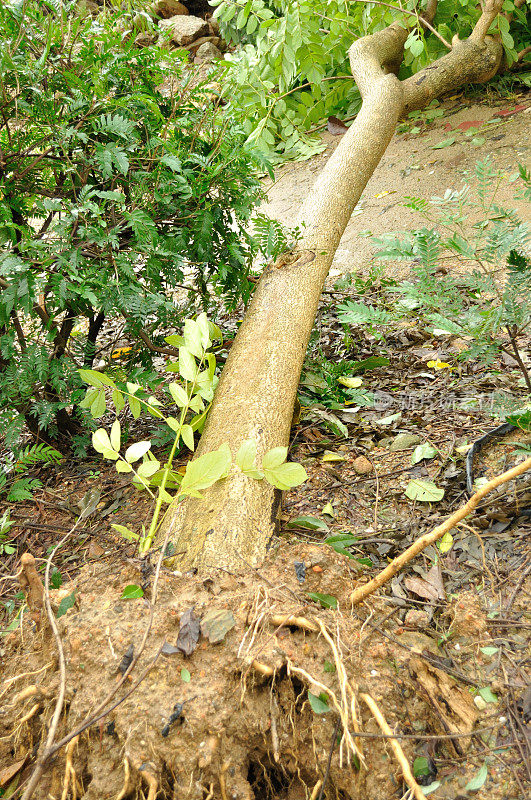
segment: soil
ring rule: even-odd
[[[519,163],[529,166],[529,131],[531,124],[531,100],[528,93],[513,96],[512,101],[493,96],[479,102],[471,102],[461,95],[443,102],[440,107],[444,114],[428,125],[421,120],[403,124],[404,132],[394,136],[385,154],[370,180],[347,227],[335,256],[330,274],[331,278],[345,272],[362,272],[367,269],[377,248],[371,241],[360,234],[369,231],[375,236],[422,226],[422,219],[403,204],[406,197],[418,197],[428,200],[434,196],[442,196],[447,189],[461,189],[464,183],[474,184],[474,165],[489,157],[494,167],[503,171],[507,179],[499,186],[498,203],[515,209],[525,219],[529,219],[529,205],[515,198],[509,178],[517,171]],[[274,184],[267,182],[268,203],[260,210],[288,226],[294,225],[302,203],[319,173],[342,137],[324,131],[323,138],[326,148],[321,154],[303,163],[290,163],[277,170]],[[398,278],[406,268],[396,263],[389,273]],[[434,148],[451,140],[455,141],[439,149]],[[420,128],[419,133],[411,133],[414,127]]]
[[[363,698],[370,694],[399,740],[419,782],[431,786],[434,800],[509,800],[524,797],[531,773],[529,741],[530,483],[525,476],[504,486],[455,530],[447,549],[429,548],[363,604],[351,607],[351,592],[467,500],[463,452],[455,449],[494,428],[490,399],[494,390],[506,389],[525,399],[512,364],[497,363],[488,368],[467,361],[457,371],[428,369],[429,359],[450,360],[459,350],[459,341],[430,339],[412,324],[387,340],[394,358],[366,375],[365,386],[379,392],[379,406],[360,413],[344,404],[333,412],[349,433],[340,436],[315,408],[304,407],[292,430],[291,456],[306,465],[310,480],[285,496],[280,534],[262,568],[233,574],[221,569],[202,576],[175,573],[169,560],[163,560],[155,598],[157,550],[149,564],[138,559],[135,544],[118,537],[112,522],[138,530],[150,513],[150,501],[100,459],[34,469],[44,486],[31,499],[10,506],[14,526],[0,542],[16,549],[2,554],[0,580],[4,617],[0,648],[3,670],[0,688],[0,797],[19,797],[42,750],[61,684],[57,644],[41,611],[28,609],[16,619],[21,603],[16,575],[22,553],[32,552],[42,573],[50,549],[69,531],[82,506],[87,514],[53,560],[63,585],[50,591],[59,633],[66,661],[65,698],[54,741],[71,734],[105,700],[102,717],[54,754],[34,795],[37,800],[125,800],[142,797],[154,800],[374,800],[410,797],[393,750]],[[528,155],[529,98],[492,96],[472,105],[460,96],[444,104],[445,115],[416,134],[403,131],[393,140],[345,234],[331,275],[370,268],[371,244],[357,234],[369,227],[375,234],[418,224],[401,202],[407,193],[427,197],[468,181],[475,161],[488,153],[508,177]],[[339,138],[324,134],[328,149],[310,162],[283,166],[269,191],[269,212],[290,224],[313,179]],[[328,293],[321,306],[311,353],[331,360],[368,357],[375,352],[374,338],[356,333],[346,346],[343,330],[329,310],[337,295]],[[518,429],[487,444],[474,461],[474,478],[492,476],[523,460],[519,451],[531,438]],[[439,503],[414,502],[403,494],[411,479],[435,481],[445,494]],[[413,439],[401,450],[391,446],[404,433],[435,446],[437,456],[412,465]],[[500,187],[500,199],[516,207],[508,180]],[[142,597],[123,597],[126,586],[141,587]],[[453,135],[456,143],[434,150],[433,145]],[[130,435],[149,438],[141,423]],[[390,275],[401,275],[402,265],[392,265]],[[123,677],[132,653],[138,660]]]

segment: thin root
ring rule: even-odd
[[[424,800],[425,796],[421,788],[415,779],[412,772],[408,761],[398,740],[394,738],[390,738],[389,743],[401,768],[404,780],[407,785],[412,792],[416,800]],[[393,732],[373,698],[369,695],[365,693],[360,693],[360,697],[367,705],[377,722],[382,732],[388,736],[392,736]]]

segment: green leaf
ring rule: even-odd
[[[417,479],[413,479],[409,483],[405,491],[405,495],[412,500],[416,500],[420,502],[439,502],[444,496],[444,490],[439,488],[431,481]]]
[[[182,426],[181,432],[181,436],[185,444],[190,451],[194,451],[195,444],[194,443],[194,432],[191,426],[187,424]]]
[[[74,606],[75,602],[75,590],[74,592],[61,600],[56,613],[56,617],[59,618],[65,614],[68,610]]]
[[[499,648],[494,646],[486,646],[481,648],[480,649],[480,650],[484,655],[491,656],[495,655],[499,650]]]
[[[485,687],[479,688],[478,693],[486,703],[498,704],[498,698],[496,694],[492,692],[489,686]]]
[[[144,441],[138,442],[129,446],[125,452],[125,459],[129,464],[133,463],[141,458],[150,450],[151,446],[151,440]]]
[[[315,517],[302,515],[291,520],[287,524],[287,528],[302,528],[310,530],[317,530],[327,532],[329,529],[328,525],[323,521]]]
[[[92,433],[92,442],[94,450],[95,450],[108,458],[113,456],[108,455],[114,453],[117,459],[118,455],[114,450],[108,434],[106,430],[101,428]]]
[[[279,446],[268,451],[264,456],[262,460],[262,468],[265,470],[272,470],[283,464],[286,460],[288,451],[287,447]]]
[[[438,452],[437,449],[427,442],[418,445],[413,452],[411,459],[411,463],[414,465],[424,459],[431,459],[436,456]]]
[[[480,789],[484,784],[486,780],[488,775],[488,771],[487,762],[485,762],[476,775],[476,776],[469,781],[464,788],[466,792],[467,791],[476,791]]]
[[[116,410],[118,414],[122,411],[125,406],[125,400],[121,391],[117,389],[112,391],[112,400],[115,406]]]
[[[454,136],[448,137],[447,138],[432,146],[432,149],[442,149],[450,146],[454,144],[456,140],[457,139]]]
[[[191,681],[191,675],[187,668],[182,668],[181,671],[181,678],[183,682],[188,683]]]
[[[328,712],[331,710],[328,704],[328,698],[326,694],[322,693],[318,696],[308,692],[308,699],[311,707],[315,714],[323,714]]]
[[[61,586],[63,582],[61,572],[55,568],[51,576],[50,581],[52,588],[57,589]]]
[[[103,386],[108,386],[116,389],[114,380],[104,373],[88,369],[79,369],[78,372],[83,381],[94,387],[99,388]]]
[[[121,596],[121,599],[136,599],[140,598],[144,596],[144,592],[142,588],[138,585],[132,584],[128,584],[124,589]]]
[[[189,494],[209,487],[227,475],[231,465],[232,460],[230,450],[228,445],[222,445],[219,449],[205,454],[189,462],[182,480],[180,490],[181,494]]]
[[[442,538],[437,541],[437,546],[440,552],[444,554],[450,550],[453,544],[453,536],[448,530],[442,537]]]
[[[110,438],[111,446],[115,451],[119,451],[121,442],[121,430],[120,423],[117,418],[113,423],[110,434]]]
[[[235,458],[236,465],[244,472],[247,472],[255,469],[256,465],[257,445],[255,440],[248,440],[243,442],[238,451]]]
[[[106,411],[106,399],[105,392],[103,388],[99,389],[95,395],[92,403],[90,409],[91,416],[95,419],[102,417]]]
[[[152,477],[160,468],[160,462],[157,460],[149,460],[144,462],[137,468],[137,473],[139,476],[147,479]]]
[[[336,597],[327,594],[315,593],[308,593],[307,596],[312,600],[316,602],[320,603],[323,608],[328,608],[336,610],[338,605]]]
[[[416,779],[421,778],[429,775],[431,771],[430,764],[428,758],[424,756],[420,756],[415,758],[413,764],[413,773]]]
[[[141,413],[141,403],[137,398],[133,397],[129,397],[128,400],[131,413],[134,419],[138,419]]]
[[[125,526],[116,523],[112,523],[111,526],[113,528],[125,538],[129,540],[137,540],[140,538],[138,534],[133,531]]]
[[[336,665],[326,660],[325,661],[323,667],[324,672],[327,673],[331,674],[335,674],[336,670]]]
[[[117,460],[115,465],[117,473],[130,473],[133,471],[133,467],[128,463],[122,460]]]
[[[196,362],[192,354],[184,345],[179,348],[179,371],[182,378],[187,381],[194,381],[197,375],[198,369]]]
[[[272,469],[266,469],[264,466],[264,474],[265,478],[270,484],[283,491],[299,485],[306,481],[308,476],[305,469],[301,464],[292,462],[286,462]]]
[[[177,405],[181,407],[185,407],[188,405],[189,399],[188,394],[182,386],[175,382],[171,382],[168,387],[173,399]]]

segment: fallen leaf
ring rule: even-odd
[[[444,490],[437,487],[432,481],[427,481],[418,479],[414,479],[409,482],[404,494],[411,500],[416,500],[420,502],[436,502],[441,500],[444,496]]]
[[[482,126],[484,122],[477,120],[471,121],[465,121],[457,125],[456,128],[462,131],[466,131],[472,128],[478,128]]]
[[[526,109],[526,105],[518,105],[512,109],[508,108],[502,110],[497,113],[497,116],[504,117],[506,117]]]
[[[25,758],[14,763],[0,770],[0,787],[2,787],[6,784],[10,782],[13,777],[22,769],[26,762],[27,756]]]
[[[327,123],[327,128],[330,133],[334,135],[343,135],[349,128],[338,118],[334,116],[329,116]]]
[[[324,452],[322,459],[323,462],[338,462],[345,461],[345,457],[337,453],[332,452],[328,450]]]
[[[198,642],[200,634],[200,623],[199,619],[194,613],[194,608],[192,607],[183,613],[180,619],[180,627],[176,645],[179,650],[186,656],[191,655],[194,651]]]
[[[428,600],[438,600],[438,592],[432,585],[422,578],[413,577],[404,579],[404,584],[407,589],[422,598]]]
[[[316,530],[327,531],[329,530],[328,526],[324,521],[312,516],[300,516],[287,523],[287,528],[302,528],[310,530]]]
[[[234,616],[230,610],[214,609],[206,612],[201,622],[201,631],[206,638],[213,644],[223,641],[226,635],[236,624]]]

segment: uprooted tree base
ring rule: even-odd
[[[202,634],[191,656],[160,654],[149,674],[124,702],[51,758],[34,798],[124,799],[133,797],[238,800],[300,800],[319,797],[333,743],[333,752],[323,797],[356,800],[401,796],[402,774],[386,739],[354,737],[356,730],[377,735],[379,729],[365,703],[359,701],[366,692],[374,698],[393,731],[420,736],[401,741],[410,764],[423,746],[422,735],[460,733],[461,737],[438,740],[437,754],[464,763],[460,778],[476,773],[470,737],[462,736],[483,723],[467,686],[429,663],[430,638],[420,633],[402,632],[402,647],[382,636],[373,624],[398,611],[383,598],[373,598],[372,611],[362,605],[350,611],[349,600],[354,578],[350,560],[323,546],[281,544],[260,569],[233,574],[216,569],[207,577],[162,573],[148,646],[117,698],[131,687],[165,642],[175,646],[183,613],[191,608],[203,621],[219,610],[210,639]],[[57,620],[67,660],[66,699],[55,741],[74,729],[117,683],[123,658],[131,645],[138,648],[150,616],[145,599],[122,600],[123,586],[143,580],[135,566],[127,564],[118,574],[99,564],[86,567],[75,582],[77,605]],[[1,688],[4,713],[0,717],[0,767],[16,764],[41,746],[58,692],[59,677],[55,641],[44,624],[38,629],[26,618],[21,630],[11,633],[4,652],[10,672]],[[325,610],[308,600],[307,592],[335,595],[339,610]],[[317,714],[310,705],[309,694],[327,693],[330,712]],[[299,584],[294,562],[305,562],[307,578]],[[475,632],[484,636],[479,609],[474,607]],[[183,711],[172,723],[170,717],[180,702]],[[224,634],[224,625],[233,619],[234,626]],[[292,624],[282,624],[287,615],[293,615]],[[63,595],[72,591],[72,585],[59,590]]]

